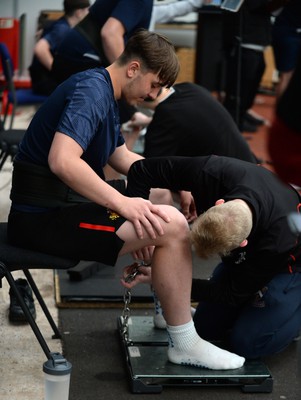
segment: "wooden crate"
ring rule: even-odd
[[[176,48],[176,52],[180,62],[180,71],[176,83],[182,82],[194,82],[195,68],[195,60],[196,52],[194,48],[178,47],[180,48]]]

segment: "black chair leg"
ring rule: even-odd
[[[5,162],[9,155],[8,153],[4,154],[0,159],[0,171],[1,171],[5,163]]]
[[[7,280],[19,303],[30,326],[47,358],[47,359],[51,359],[52,355],[48,346],[30,311],[29,310],[15,283],[15,281],[11,273],[6,266],[6,265],[0,262],[0,277],[5,277]]]
[[[14,120],[16,107],[17,105],[14,103],[12,107],[11,116],[11,118],[9,128],[12,129]]]
[[[39,303],[49,323],[53,330],[54,334],[52,337],[54,339],[61,339],[61,335],[58,328],[53,319],[49,311],[47,306],[44,301],[43,297],[42,297],[38,288],[29,270],[25,269],[23,271]]]
[[[7,119],[7,117],[9,113],[9,108],[10,104],[8,100],[7,101],[4,113],[3,123],[3,127],[4,127]]]

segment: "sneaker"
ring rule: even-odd
[[[266,121],[262,118],[257,117],[253,115],[249,112],[246,112],[245,117],[244,115],[245,120],[246,120],[250,123],[254,125],[255,125],[259,126],[264,124],[265,122]]]
[[[244,118],[240,124],[239,123],[239,128],[240,132],[244,132],[255,133],[257,130],[258,126],[254,124],[251,123],[245,119]]]
[[[33,296],[32,295],[32,290],[29,285],[26,279],[19,278],[15,282],[20,292],[34,319],[36,318],[36,313]],[[9,292],[10,297],[9,316],[9,321],[14,322],[27,322],[25,315],[15,295],[11,288]]]

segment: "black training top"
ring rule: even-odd
[[[195,199],[198,215],[213,206],[218,199],[230,200],[239,199],[246,201],[253,211],[253,227],[248,239],[248,246],[234,250],[229,257],[224,257],[223,261],[230,271],[231,280],[225,282],[214,283],[207,280],[194,280],[192,294],[193,300],[206,300],[236,304],[244,302],[272,279],[277,273],[288,272],[288,259],[291,253],[295,254],[297,239],[296,235],[290,231],[287,221],[287,214],[297,211],[300,200],[298,193],[290,186],[283,183],[272,172],[261,166],[233,158],[218,156],[205,156],[203,157],[184,157],[154,158],[142,160],[133,164],[128,175],[128,195],[147,198],[151,187],[167,188],[173,191],[185,190],[191,192]]]
[[[145,142],[144,157],[151,157],[174,156],[202,156],[214,154],[232,157],[252,162],[257,162],[246,141],[238,129],[232,117],[219,101],[213,97],[209,91],[202,87],[193,83],[188,82],[184,82],[173,85],[174,93],[157,105],[152,121],[148,127],[145,137]]]

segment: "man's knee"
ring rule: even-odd
[[[162,206],[167,214],[168,214],[170,218],[170,222],[166,225],[166,232],[169,236],[173,236],[177,238],[177,240],[182,240],[186,238],[187,240],[189,237],[190,231],[188,223],[184,215],[176,208],[172,206]]]

